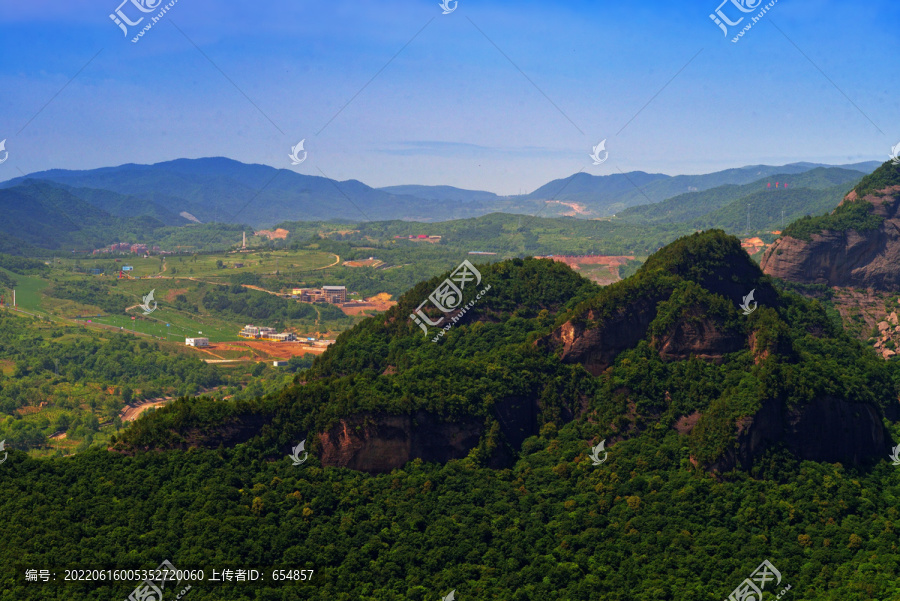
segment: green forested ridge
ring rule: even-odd
[[[5,254],[0,254],[0,267],[21,275],[42,274],[47,273],[50,269],[43,261]]]
[[[844,201],[831,213],[816,217],[806,216],[788,225],[783,232],[782,236],[806,240],[810,240],[812,234],[824,231],[845,232],[851,230],[862,232],[877,229],[885,219],[880,216],[872,213],[872,205],[861,198],[853,201]]]
[[[736,226],[743,228],[746,221],[746,203],[757,204],[778,203],[777,212],[764,218],[758,214],[752,225],[754,229],[765,229],[769,222],[778,222],[784,203],[796,206],[796,210],[816,213],[833,208],[863,175],[861,172],[847,169],[821,167],[806,172],[795,174],[775,174],[744,185],[728,184],[706,190],[686,193],[654,204],[632,207],[617,214],[617,218],[634,223],[658,223],[687,222],[697,220],[710,224],[703,227],[718,227],[729,231]],[[730,206],[739,206],[743,203],[742,210],[738,211],[744,219],[736,224],[730,223],[727,213],[719,216],[718,212]],[[767,186],[776,183],[790,186],[786,189]],[[787,210],[787,217],[793,219],[792,210]],[[804,191],[798,195],[795,190]]]
[[[316,569],[313,582],[280,588],[195,585],[189,599],[436,600],[455,588],[457,599],[690,600],[721,601],[766,558],[780,570],[793,599],[828,600],[896,599],[900,594],[900,558],[896,530],[900,473],[887,459],[860,467],[797,460],[784,448],[770,447],[750,468],[712,476],[690,461],[716,457],[734,438],[735,419],[752,414],[764,399],[776,398],[787,407],[800,406],[825,393],[876,406],[887,415],[897,402],[898,366],[881,360],[843,332],[817,303],[789,293],[777,293],[733,239],[715,231],[683,238],[649,258],[632,278],[600,290],[558,262],[520,259],[478,267],[491,290],[435,345],[407,317],[447,274],[416,285],[389,313],[368,319],[340,338],[295,388],[255,401],[181,400],[133,424],[123,435],[120,448],[147,446],[159,449],[127,456],[95,449],[67,460],[35,461],[14,450],[0,469],[0,506],[11,519],[0,520],[2,599],[125,598],[136,584],[51,587],[22,583],[21,568],[68,565],[153,568],[166,558],[179,568],[278,566]],[[467,458],[440,465],[414,461],[391,473],[377,476],[321,466],[314,452],[303,466],[294,467],[285,455],[302,439],[315,452],[315,433],[335,419],[358,411],[407,412],[419,407],[451,421],[470,414],[485,420],[485,439]],[[663,296],[647,338],[620,354],[611,368],[596,378],[576,364],[564,364],[536,343],[557,324],[590,311],[599,322],[630,301]],[[747,347],[716,362],[697,359],[662,361],[653,339],[698,306],[725,327],[755,334],[755,351]],[[507,394],[535,399],[541,408],[539,430],[524,440],[508,468],[487,468],[487,457],[503,442],[490,407]],[[233,447],[171,451],[160,450],[253,416],[265,418],[255,437]],[[743,317],[729,292],[756,285],[759,309]],[[696,411],[703,415],[689,435],[673,429],[678,418]],[[607,461],[595,467],[587,457],[590,446],[606,439]],[[584,399],[587,412],[570,421],[568,414]],[[900,435],[897,422],[888,422],[894,437]]]
[[[5,253],[18,254],[37,248],[57,251],[62,250],[96,248],[124,237],[140,242],[146,241],[148,233],[164,226],[163,222],[149,216],[118,218],[55,185],[38,180],[26,180],[19,185],[8,188],[0,188],[0,210],[5,218],[0,223],[0,232],[7,241],[0,248]]]
[[[786,190],[771,191],[767,190],[754,193],[733,202],[719,209],[710,212],[692,222],[697,229],[720,228],[735,235],[763,230],[779,230],[796,219],[809,215],[817,215],[835,208],[850,189],[850,185],[841,185],[822,190],[803,188],[790,188]],[[748,227],[748,208],[750,218]]]
[[[853,190],[856,194],[856,200],[843,202],[829,214],[813,217],[804,217],[790,224],[782,235],[804,240],[810,240],[812,234],[827,231],[843,232],[853,230],[861,232],[877,229],[885,219],[872,212],[872,204],[862,199],[868,195],[891,186],[900,185],[900,166],[888,161],[872,173],[864,177]]]
[[[860,198],[877,191],[893,186],[900,185],[900,164],[895,164],[893,160],[885,163],[873,172],[865,176],[854,189]]]

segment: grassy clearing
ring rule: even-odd
[[[221,277],[233,275],[237,273],[273,274],[277,271],[284,274],[299,273],[323,268],[332,264],[337,260],[337,255],[325,252],[304,250],[302,251],[277,251],[234,253],[219,255],[208,255],[171,257],[167,259],[167,276],[190,277]],[[218,266],[217,261],[222,261],[222,269]],[[240,269],[234,264],[244,264]]]
[[[26,276],[13,273],[6,270],[0,269],[16,280],[17,284],[15,289],[16,293],[16,304],[19,308],[30,311],[43,311],[41,291],[48,286],[48,282],[36,276]]]

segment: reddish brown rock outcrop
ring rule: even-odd
[[[588,324],[597,320],[597,314],[593,311],[588,311],[581,320],[568,321],[551,333],[542,343],[553,349],[560,348],[560,358],[565,363],[581,363],[590,374],[597,376],[611,365],[619,353],[636,345],[647,333],[650,324],[656,316],[656,305],[663,297],[659,297],[645,297],[625,307],[617,309],[613,315],[599,321],[596,326],[589,328]]]
[[[374,473],[387,472],[401,467],[409,461],[418,458],[430,462],[445,463],[449,460],[463,458],[480,443],[485,431],[485,419],[473,416],[462,417],[449,422],[439,420],[433,413],[418,411],[411,415],[398,415],[371,413],[358,414],[342,419],[326,432],[319,434],[322,465],[347,468]],[[512,397],[498,401],[491,409],[491,415],[499,427],[500,436],[487,463],[490,467],[505,467],[512,461],[526,438],[537,434],[539,406],[534,398]],[[587,406],[582,404],[572,411],[564,410],[560,417],[568,422]]]
[[[724,327],[715,319],[704,316],[696,309],[690,319],[682,319],[675,323],[666,334],[653,341],[655,346],[659,349],[660,355],[664,360],[684,360],[693,356],[703,359],[717,360],[722,358],[725,354],[738,351],[745,346],[746,340],[742,332],[728,329]]]
[[[779,238],[765,253],[761,261],[761,268],[766,274],[790,281],[802,283],[844,287],[873,288],[881,290],[900,290],[900,186],[893,186],[874,194],[867,195],[862,199],[871,204],[873,213],[885,218],[879,228],[861,232],[850,230],[842,232],[826,230],[812,235],[809,241],[788,237]],[[843,202],[856,200],[856,192],[850,192]]]
[[[411,415],[363,414],[342,419],[327,432],[319,434],[321,449],[321,461],[324,466],[341,467],[370,472],[387,472],[400,467],[416,457],[426,461],[444,463],[450,460],[465,457],[479,442],[483,428],[482,420],[471,418],[458,420],[451,423],[439,421],[434,415],[426,412],[418,412]]]

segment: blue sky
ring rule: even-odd
[[[616,3],[606,2],[459,1],[454,12],[443,16],[439,1],[283,0],[254,4],[229,0],[180,0],[135,44],[109,18],[122,0],[31,0],[3,5],[0,18],[0,136],[11,156],[0,167],[0,181],[47,168],[83,168],[216,156],[382,186],[410,183],[451,185],[506,194],[522,192],[581,170],[597,175],[636,170],[674,174],[700,173],[757,163],[778,164],[799,161],[838,163],[885,159],[900,140],[900,5],[886,0],[868,1],[864,8],[831,0],[781,0],[735,44],[708,18],[721,1]],[[603,138],[610,156],[603,165],[593,165],[588,153]],[[303,138],[308,160],[292,168],[288,153]],[[121,10],[134,21],[143,14],[129,1]],[[722,9],[733,19],[742,14],[730,2]]]

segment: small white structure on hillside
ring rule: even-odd
[[[186,338],[185,342],[186,346],[201,347],[209,347],[209,338]]]

